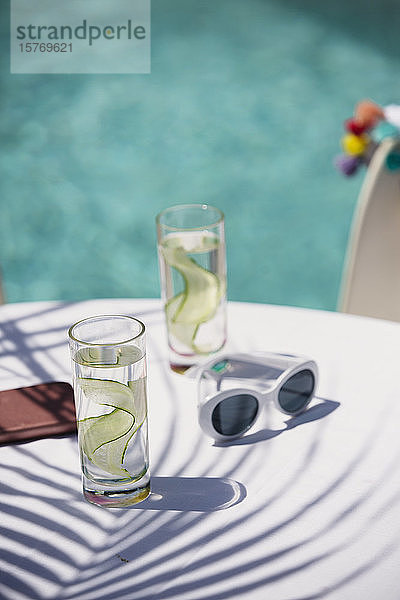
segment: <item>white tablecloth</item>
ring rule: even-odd
[[[400,433],[399,371],[400,324],[320,311],[230,302],[228,350],[248,352],[266,350],[305,354],[317,360],[321,373],[317,397],[305,414],[292,420],[273,410],[246,437],[227,446],[218,446],[202,434],[197,422],[195,382],[169,371],[163,316],[160,303],[155,300],[98,300],[72,304],[54,303],[9,304],[0,308],[0,390],[52,380],[71,381],[66,329],[77,319],[104,312],[137,315],[147,326],[149,386],[149,427],[153,494],[148,500],[129,509],[104,509],[88,504],[82,497],[77,442],[74,436],[0,447],[0,597],[7,599],[112,600],[221,600],[235,598],[250,600],[374,599],[399,600],[400,596]]]

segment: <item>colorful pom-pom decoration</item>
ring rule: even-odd
[[[358,156],[364,153],[368,144],[369,140],[368,136],[364,134],[360,135],[350,134],[346,134],[342,139],[342,146],[345,152],[350,155],[354,156]]]
[[[385,112],[380,106],[369,100],[363,100],[357,104],[352,118],[347,119],[344,123],[345,135],[341,138],[341,143],[344,154],[336,158],[334,162],[336,167],[343,175],[348,176],[355,174],[361,165],[368,166],[381,142],[386,138],[393,138],[400,137],[400,128],[385,119]],[[386,159],[386,165],[388,169],[392,171],[400,169],[400,152],[391,152]]]
[[[380,120],[384,119],[384,113],[381,107],[375,103],[370,100],[363,100],[357,104],[355,109],[354,116],[357,122],[364,124],[368,128],[373,128]]]
[[[384,139],[390,137],[395,137],[399,135],[399,129],[394,125],[385,121],[384,121],[376,125],[378,126],[374,129],[373,136],[374,140],[379,143]]]
[[[367,131],[367,128],[365,124],[357,122],[355,119],[351,118],[352,119],[347,119],[345,122],[345,128],[348,132],[356,135],[360,135]]]
[[[335,165],[337,169],[344,175],[348,177],[354,175],[357,171],[360,165],[360,160],[358,157],[354,156],[341,155],[335,158]]]

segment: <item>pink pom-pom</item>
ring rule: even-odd
[[[356,121],[365,125],[368,129],[374,127],[380,120],[384,119],[384,114],[382,108],[377,104],[370,100],[363,100],[357,104],[355,109],[354,116]]]

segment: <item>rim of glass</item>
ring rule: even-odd
[[[114,314],[107,314],[103,315],[96,315],[91,317],[87,317],[80,320],[74,323],[68,330],[68,334],[70,339],[80,344],[84,344],[88,346],[113,346],[117,345],[131,342],[143,335],[145,331],[145,326],[142,321],[134,317],[128,315]],[[140,330],[137,334],[133,336],[118,342],[91,342],[84,340],[78,338],[72,333],[75,327],[80,325],[85,322],[99,320],[108,318],[127,319],[135,322],[139,324]]]
[[[180,231],[184,230],[197,231],[205,229],[207,227],[214,227],[220,224],[224,219],[224,213],[218,208],[212,205],[206,204],[197,203],[195,204],[185,204],[175,205],[168,207],[157,214],[156,219],[157,225],[172,231]],[[177,212],[183,209],[190,209],[193,208],[205,210],[212,210],[216,212],[219,216],[216,220],[211,223],[207,225],[194,227],[176,226],[168,225],[161,222],[161,218],[168,213]]]

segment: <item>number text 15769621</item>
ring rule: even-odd
[[[18,44],[21,52],[31,53],[40,52],[42,53],[47,52],[61,53],[72,52],[72,43],[52,43],[26,42]]]

